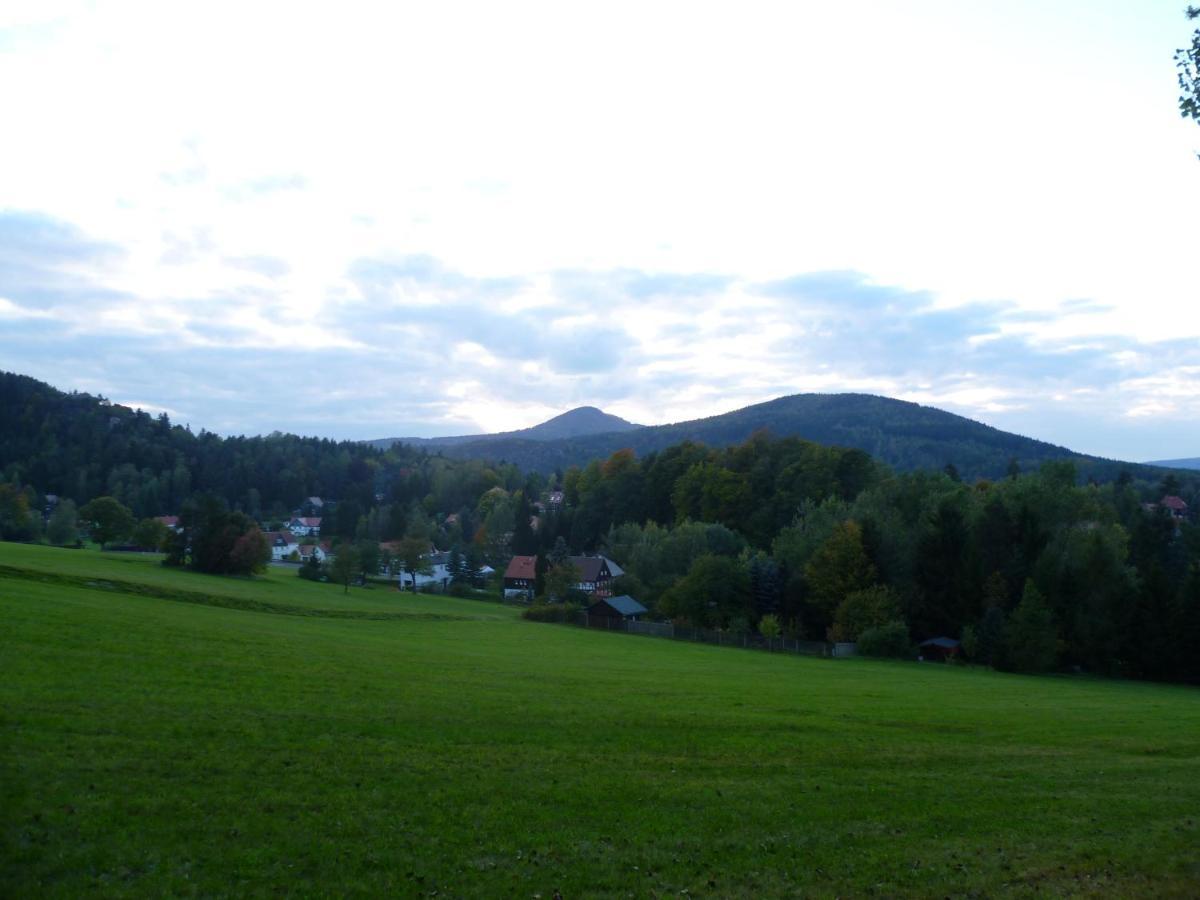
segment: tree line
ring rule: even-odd
[[[1067,461],[1050,460],[1027,472],[1012,458],[998,478],[965,480],[951,460],[940,469],[897,472],[861,451],[757,433],[741,444],[718,449],[688,440],[641,457],[627,449],[566,471],[525,473],[510,463],[450,459],[399,445],[383,451],[361,444],[284,436],[224,439],[81,394],[65,394],[22,376],[2,375],[0,384],[0,539],[69,543],[85,524],[94,540],[160,543],[152,515],[180,513],[187,538],[168,546],[168,560],[210,571],[253,570],[265,553],[250,532],[278,525],[311,494],[327,497],[321,535],[354,550],[360,575],[380,563],[381,541],[453,551],[456,559],[503,569],[513,553],[538,556],[539,592],[570,580],[549,571],[569,553],[604,552],[626,569],[617,590],[632,594],[659,616],[706,627],[783,632],[812,639],[854,640],[893,652],[911,652],[911,642],[941,636],[956,638],[974,659],[1000,667],[1032,670],[1060,667],[1149,678],[1196,680],[1200,634],[1200,535],[1194,522],[1145,505],[1178,494],[1195,510],[1200,504],[1195,477],[1131,468],[1102,485]],[[48,493],[60,497],[47,522],[43,517]],[[546,503],[551,489],[562,492],[563,503]]]

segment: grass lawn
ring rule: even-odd
[[[1200,885],[1200,690],[1084,679],[1022,677],[947,666],[789,657],[529,623],[498,604],[306,583],[287,571],[248,581],[168,571],[148,560],[0,543],[0,896],[293,895],[563,896],[984,895],[1195,896]]]

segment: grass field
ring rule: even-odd
[[[250,581],[169,572],[148,559],[0,543],[0,896],[357,895],[533,897],[842,895],[1193,896],[1200,892],[1200,691],[1189,688],[1065,678],[1029,678],[947,666],[788,657],[529,623],[497,604],[313,585],[285,572]]]

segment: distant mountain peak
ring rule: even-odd
[[[594,406],[582,406],[571,409],[537,425],[528,428],[498,433],[425,438],[404,437],[375,440],[366,442],[378,447],[385,448],[396,443],[433,447],[446,447],[472,443],[484,443],[510,439],[545,442],[603,434],[633,431],[643,427],[606,412]]]
[[[609,414],[594,406],[582,406],[569,410],[538,425],[511,433],[512,437],[523,437],[536,440],[551,440],[595,434],[628,431],[642,427],[617,416]]]

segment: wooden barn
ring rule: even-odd
[[[946,660],[957,656],[960,651],[960,641],[947,637],[935,637],[919,643],[920,653],[924,659],[933,660]]]
[[[605,619],[614,621],[637,621],[640,616],[648,612],[646,608],[633,598],[627,595],[603,598],[592,604],[586,609],[589,621],[597,621]]]

